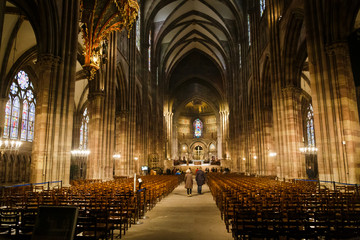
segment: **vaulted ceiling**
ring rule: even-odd
[[[173,103],[172,109],[176,109],[195,99],[201,99],[217,110],[224,101],[227,87],[227,82],[230,77],[232,60],[237,56],[238,43],[242,35],[243,12],[240,5],[241,0],[147,0],[144,7],[147,35],[153,30],[151,34],[155,60],[164,83],[165,93],[169,95],[169,102]]]

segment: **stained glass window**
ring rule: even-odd
[[[22,122],[21,133],[21,137],[20,139],[24,141],[26,141],[26,138],[28,126],[28,104],[27,100],[24,100],[23,104],[22,117]]]
[[[11,111],[11,98],[10,98],[7,103],[5,109],[5,117],[4,130],[3,137],[5,138],[9,138],[9,131],[11,127],[10,128]]]
[[[88,128],[89,118],[87,110],[87,108],[86,107],[82,115],[82,118],[80,130],[80,141],[79,148],[82,149],[87,149],[88,141]]]
[[[315,142],[314,125],[314,119],[313,108],[311,104],[310,104],[307,111],[306,125],[307,131],[307,136],[308,146],[315,147]]]
[[[266,3],[264,2],[267,0],[260,0],[260,16],[262,16],[264,12],[266,7]]]
[[[202,122],[199,118],[197,119],[193,122],[194,130],[194,137],[199,138],[202,136],[203,123]]]
[[[28,133],[27,140],[31,142],[33,141],[34,135],[34,130],[35,114],[35,103],[31,103],[30,108],[29,116],[28,127]]]
[[[136,22],[136,45],[139,51],[140,51],[140,28],[141,26],[140,27],[141,22],[140,24],[141,13],[139,8],[137,19]]]
[[[25,141],[32,141],[34,134],[35,111],[35,107],[36,101],[33,92],[33,85],[30,81],[28,76],[25,71],[20,70],[16,75],[12,84],[10,88],[9,99],[6,105],[5,110],[4,135],[3,133],[3,138],[18,139],[20,136],[20,140]],[[21,121],[21,127],[18,126]]]
[[[151,46],[152,42],[151,37],[151,32],[150,30],[149,36],[149,40],[148,44],[149,42],[148,51],[148,70],[151,71]]]
[[[251,35],[250,20],[250,14],[247,15],[248,30],[248,41],[250,47],[251,45]]]
[[[12,112],[11,121],[10,138],[13,139],[17,139],[18,137],[18,124],[19,120],[20,106],[20,102],[18,97],[15,97],[14,101],[13,99]]]

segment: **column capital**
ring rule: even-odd
[[[229,114],[230,113],[226,110],[220,110],[219,113],[221,115],[228,116]]]
[[[121,110],[116,112],[116,117],[127,117],[129,113],[129,111],[127,110]]]
[[[105,97],[105,93],[104,90],[99,90],[95,91],[89,91],[88,98],[90,101],[93,100],[98,97],[104,98]]]
[[[9,97],[8,96],[4,97],[0,96],[0,105],[3,104],[5,105],[9,99]]]
[[[300,95],[302,90],[299,88],[292,85],[288,85],[290,86],[287,86],[281,89],[281,91],[284,97],[288,97],[299,98]]]
[[[341,41],[339,42],[334,42],[330,43],[325,46],[326,53],[331,56],[332,55],[349,55],[348,43],[346,42]]]
[[[172,117],[173,113],[171,112],[165,112],[164,115],[164,117]]]
[[[40,54],[38,55],[37,64],[42,69],[49,69],[57,67],[61,62],[61,58],[57,56],[55,56],[51,54]]]

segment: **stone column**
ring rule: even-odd
[[[103,158],[103,147],[102,143],[103,131],[103,121],[102,123],[103,115],[103,111],[102,107],[106,103],[104,102],[105,96],[105,92],[100,90],[96,90],[89,88],[89,94],[88,98],[89,104],[88,110],[89,118],[89,144],[90,154],[88,158],[87,171],[87,179],[101,179],[103,174],[101,173],[104,171],[102,162]]]
[[[128,112],[126,111],[122,111],[117,114],[116,121],[116,140],[115,151],[121,155],[119,159],[115,160],[115,176],[128,176],[129,174],[129,165],[126,156],[126,147],[125,147],[127,143],[126,140],[127,132]]]
[[[10,98],[6,98],[0,97],[0,138],[1,140],[3,136],[5,117],[5,108],[6,104],[9,99]],[[0,183],[6,182],[5,181],[6,172],[5,157],[1,151],[0,152]]]
[[[274,137],[274,145],[278,151],[274,162],[276,166],[276,175],[281,178],[284,177],[283,171],[283,167],[285,159],[285,152],[283,147],[285,143],[282,137],[281,132],[284,125],[283,119],[282,104],[282,94],[281,89],[282,75],[283,71],[281,61],[281,47],[279,22],[278,20],[282,15],[282,8],[280,0],[268,0],[266,8],[267,8],[267,13],[269,30],[270,60],[270,71],[272,100]]]
[[[352,72],[348,46],[348,42],[337,42],[326,45],[326,50],[329,60],[329,71],[331,75],[330,84],[330,92],[335,98],[333,104],[332,112],[335,116],[335,120],[332,127],[334,132],[334,138],[330,140],[335,144],[335,148],[332,148],[332,154],[330,159],[333,171],[335,181],[349,182],[351,183],[360,182],[360,172],[359,168],[360,160],[360,138],[359,119],[355,85]]]
[[[263,154],[264,162],[264,171],[265,175],[276,175],[276,165],[277,151],[273,142],[273,134],[272,113],[272,108],[265,108],[264,106],[263,110],[263,114],[262,114],[264,118],[263,130],[262,131],[264,135],[264,143],[266,152]],[[276,155],[271,155],[270,157],[270,153],[276,153]]]
[[[167,112],[163,114],[165,115],[164,116],[166,127],[166,159],[170,159],[171,157],[172,138],[172,133],[173,117],[173,113],[171,112]]]
[[[0,139],[2,139],[3,135],[5,120],[5,107],[9,99],[8,97],[0,97],[0,117],[1,115],[0,120]]]
[[[223,159],[224,141],[223,142],[224,136],[224,115],[223,111],[219,111],[219,126],[217,140],[217,155],[218,159]]]
[[[53,166],[53,160],[51,152],[51,142],[52,134],[51,127],[55,127],[53,122],[54,106],[53,98],[55,93],[54,84],[56,77],[56,69],[60,63],[60,59],[52,55],[39,55],[37,64],[39,67],[39,79],[38,88],[35,93],[37,102],[36,107],[35,126],[33,146],[31,168],[31,174],[30,181],[33,183],[51,180],[51,175],[50,171]]]
[[[4,18],[6,7],[6,2],[7,1],[4,0],[0,1],[0,47],[1,45],[2,36],[3,30]]]
[[[326,180],[349,183],[360,183],[360,160],[359,117],[357,108],[355,86],[349,56],[347,38],[347,27],[342,25],[339,21],[329,22],[333,19],[328,16],[324,9],[333,8],[336,15],[344,8],[355,2],[331,1],[322,2],[309,0],[305,0],[304,3],[308,54],[309,56],[309,67],[311,79],[312,98],[314,111],[315,133],[316,139],[319,174],[320,180]],[[329,35],[329,29],[331,29],[331,33],[336,32],[340,34]]]
[[[300,178],[305,176],[305,162],[302,157],[299,150],[302,142],[301,138],[302,134],[300,134],[299,129],[300,123],[298,122],[301,111],[300,96],[301,90],[292,86],[287,87],[282,89],[283,97],[283,121],[285,124],[279,133],[282,137],[286,145],[283,146],[285,151],[283,164],[283,173],[285,178]]]

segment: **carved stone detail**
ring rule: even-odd
[[[332,55],[348,55],[349,50],[348,48],[348,44],[345,42],[336,42],[326,45],[325,49],[327,54],[331,56]]]
[[[57,67],[61,62],[62,60],[60,57],[52,55],[53,54],[39,54],[38,58],[37,63],[40,67],[40,68],[45,69],[49,69]]]

